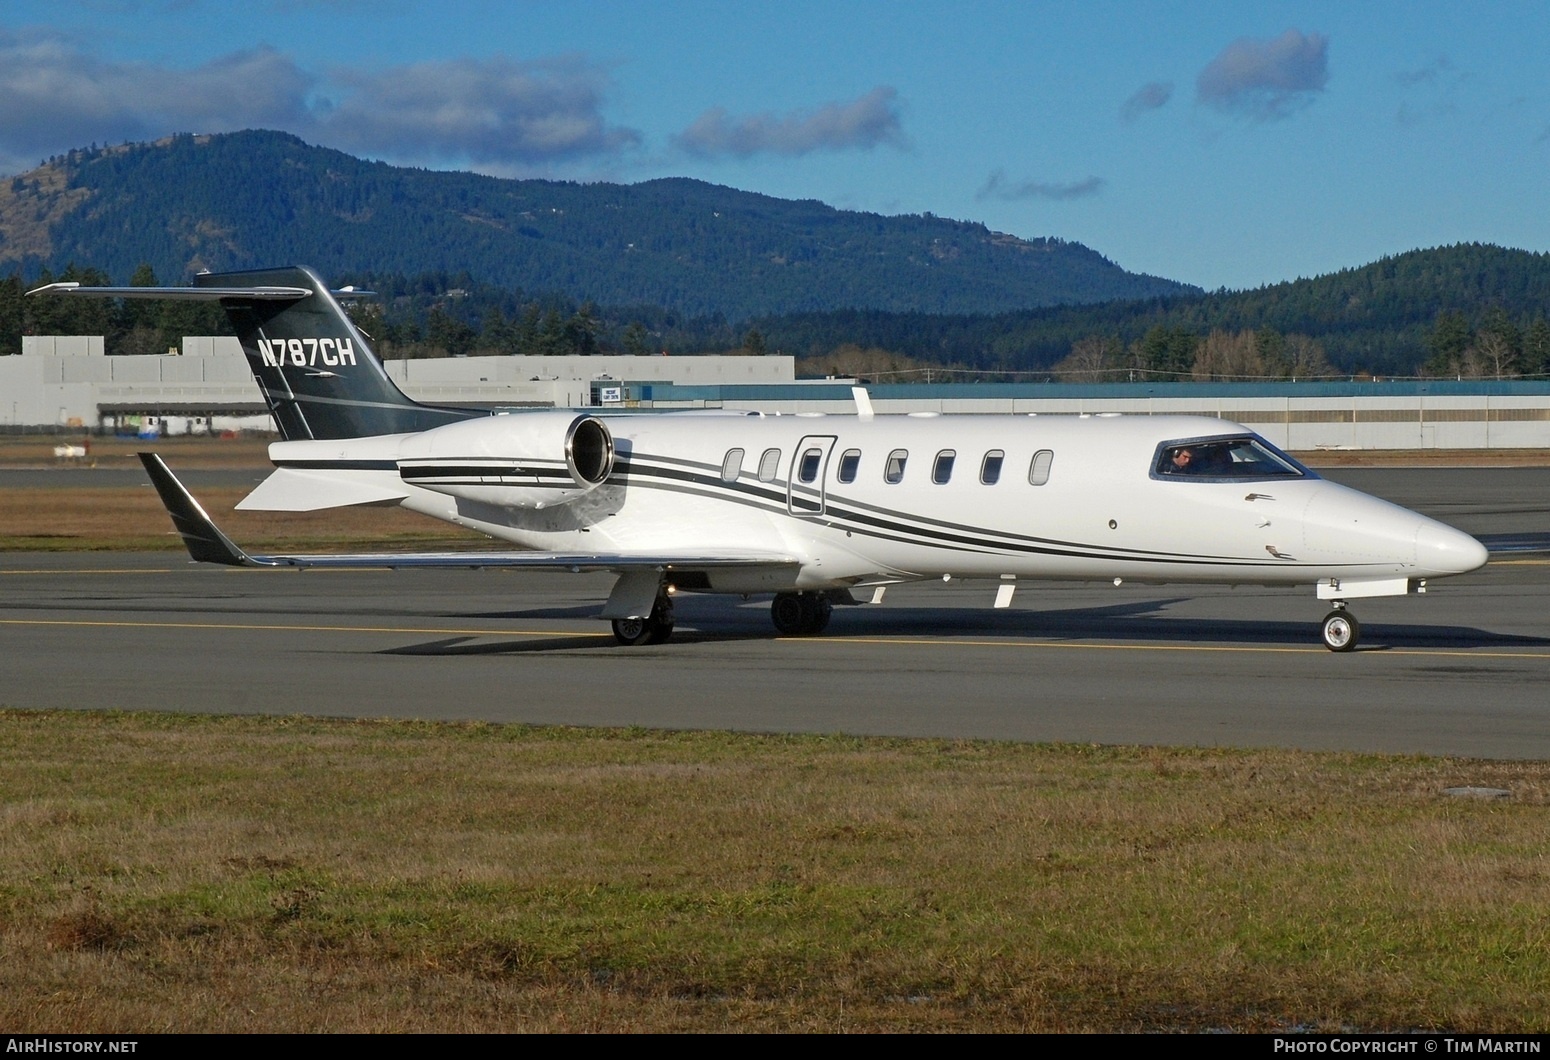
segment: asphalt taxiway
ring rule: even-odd
[[[893,586],[882,604],[838,609],[823,638],[776,638],[765,600],[680,596],[675,637],[667,645],[623,648],[593,616],[608,592],[608,576],[465,571],[248,571],[192,565],[176,554],[0,554],[0,706],[18,708],[135,709],[330,715],[1139,744],[1269,746],[1510,758],[1550,759],[1550,555],[1523,551],[1499,556],[1482,572],[1434,582],[1426,596],[1354,602],[1364,628],[1361,650],[1336,656],[1319,645],[1317,623],[1325,610],[1310,590],[1025,583],[1010,610],[993,610],[994,582]],[[1332,470],[1327,476],[1415,508],[1489,539],[1542,539],[1550,526],[1550,469]]]

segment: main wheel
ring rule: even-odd
[[[778,632],[787,636],[804,636],[820,634],[827,626],[832,614],[832,602],[825,596],[815,593],[781,593],[776,595],[771,608],[772,620]]]
[[[617,640],[623,645],[632,646],[648,642],[654,628],[649,619],[643,618],[627,618],[612,620],[612,629]]]
[[[1336,610],[1331,612],[1324,618],[1322,626],[1322,635],[1324,643],[1329,650],[1337,652],[1347,652],[1355,649],[1360,637],[1360,625],[1355,616],[1344,610]]]
[[[647,638],[647,643],[657,644],[665,642],[670,639],[674,629],[675,622],[672,601],[667,598],[659,598],[653,609],[651,617],[648,622],[651,628]]]
[[[771,617],[777,632],[786,636],[795,636],[805,633],[809,614],[809,606],[805,594],[797,593],[777,593],[771,605]]]
[[[671,599],[659,598],[654,605],[649,618],[632,618],[613,620],[612,627],[616,639],[623,645],[655,644],[665,642],[671,637],[675,624]]]
[[[813,612],[806,631],[811,635],[822,634],[829,624],[833,609],[833,604],[827,597],[819,596],[813,596]]]

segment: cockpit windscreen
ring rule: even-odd
[[[1159,449],[1153,471],[1154,477],[1240,480],[1313,477],[1311,472],[1257,436],[1245,436],[1229,438],[1212,438],[1164,443]]]

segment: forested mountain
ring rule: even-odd
[[[980,224],[920,215],[890,217],[836,209],[815,201],[788,201],[686,179],[662,179],[631,185],[515,180],[396,167],[309,145],[286,133],[249,131],[211,136],[180,136],[152,144],[77,150],[0,185],[0,268],[19,268],[27,279],[74,264],[123,278],[145,263],[165,282],[179,282],[192,273],[300,263],[313,265],[333,281],[363,275],[463,274],[508,291],[560,294],[605,305],[648,304],[679,313],[741,321],[752,316],[848,308],[941,313],[980,313],[1191,292],[1174,281],[1130,274],[1083,245],[1052,239],[1024,240],[991,231]]]
[[[849,311],[772,317],[751,321],[771,346],[810,355],[832,349],[837,335],[858,346],[881,348],[916,359],[989,371],[1039,372],[1057,366],[1085,339],[1105,343],[1111,370],[1128,364],[1164,374],[1189,376],[1199,344],[1214,332],[1263,332],[1268,341],[1295,335],[1318,341],[1332,366],[1345,373],[1416,374],[1541,374],[1549,371],[1550,255],[1479,244],[1466,244],[1399,254],[1360,268],[1243,291],[988,315],[936,315]]]
[[[183,335],[224,331],[225,319],[207,304],[22,299],[23,281],[178,283],[191,271],[299,262],[318,266],[329,280],[368,287],[382,296],[353,309],[386,357],[506,353],[777,351],[808,358],[814,370],[873,373],[877,364],[949,366],[990,378],[1281,378],[1339,374],[1509,376],[1550,374],[1550,255],[1477,244],[1410,251],[1356,269],[1244,291],[1212,293],[1126,273],[1078,243],[1014,240],[973,224],[924,216],[880,217],[675,179],[630,186],[509,180],[395,168],[307,145],[286,134],[252,132],[74,152],[0,186],[0,351],[15,351],[23,333],[101,333],[114,353],[161,352]]]

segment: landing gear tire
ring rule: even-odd
[[[674,627],[673,607],[670,599],[658,598],[648,618],[632,618],[612,620],[612,628],[616,639],[623,645],[657,644],[665,642],[671,637]]]
[[[1355,648],[1360,638],[1360,624],[1354,616],[1347,611],[1338,609],[1329,613],[1324,619],[1322,625],[1322,637],[1325,645],[1329,650],[1337,652],[1349,652]]]
[[[827,597],[813,593],[781,593],[776,595],[771,607],[771,617],[778,633],[784,636],[807,636],[820,634],[827,626],[832,614],[832,603]]]

